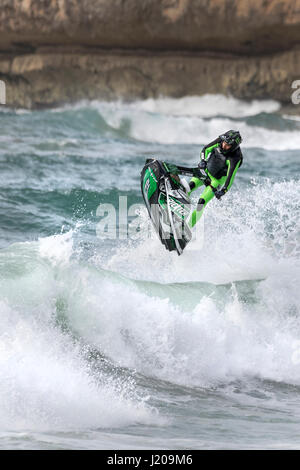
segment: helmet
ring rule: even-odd
[[[223,153],[231,152],[235,150],[239,147],[241,142],[242,142],[242,138],[239,131],[231,130],[230,130],[225,133],[219,136],[222,142],[224,141],[231,146],[227,151],[223,151]]]

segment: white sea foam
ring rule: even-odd
[[[251,190],[231,194],[231,200],[220,205],[217,200],[207,208],[209,215],[205,223],[205,243],[202,249],[186,250],[182,256],[168,253],[155,238],[126,249],[122,248],[105,263],[105,267],[135,278],[160,283],[165,294],[157,298],[156,289],[151,296],[151,284],[147,287],[149,295],[132,286],[119,283],[117,299],[113,294],[114,288],[108,280],[101,283],[101,308],[97,310],[97,299],[93,298],[93,305],[89,310],[93,318],[92,323],[98,325],[90,336],[91,328],[79,327],[83,335],[88,335],[93,344],[100,344],[109,356],[143,372],[180,383],[207,386],[218,382],[240,379],[248,375],[300,385],[299,349],[298,336],[296,325],[299,318],[299,291],[298,287],[300,274],[299,257],[299,209],[297,202],[299,195],[298,182],[272,184],[266,180],[262,185],[255,184]],[[247,303],[239,298],[234,284],[230,293],[222,295],[222,302],[209,289],[206,296],[203,290],[190,289],[189,284],[169,286],[164,283],[191,283],[195,282],[230,283],[244,279],[249,281],[252,292]],[[91,287],[91,293],[82,300],[83,305],[91,299],[96,287],[92,279],[85,284]],[[284,189],[285,198],[281,198]]]
[[[239,129],[243,137],[243,148],[260,148],[268,150],[295,150],[300,148],[300,139],[299,130],[280,129],[275,121],[273,129],[270,121],[266,127],[259,119],[255,124],[255,117],[263,113],[270,116],[280,110],[280,104],[273,100],[258,100],[246,101],[237,99],[230,96],[206,94],[202,96],[188,96],[180,98],[174,98],[162,97],[154,99],[138,100],[131,102],[115,101],[111,102],[97,101],[82,101],[75,104],[57,108],[51,111],[55,113],[71,110],[92,109],[97,110],[108,126],[115,131],[127,134],[129,138],[144,142],[164,144],[196,144],[203,145],[230,129]],[[292,120],[297,123],[298,117],[283,115],[282,121]],[[251,116],[251,123],[245,121]]]
[[[211,206],[206,229],[206,243],[203,250],[186,252],[180,257],[166,252],[156,239],[142,241],[137,247],[129,245],[104,264],[96,257],[83,265],[74,256],[73,232],[42,239],[37,242],[16,244],[1,252],[2,278],[0,288],[1,302],[0,343],[1,417],[2,429],[80,429],[122,426],[137,422],[151,423],[154,418],[131,380],[122,380],[117,372],[105,374],[99,369],[96,375],[82,354],[79,344],[73,341],[71,331],[85,343],[103,354],[116,365],[135,370],[145,375],[189,386],[209,387],[249,377],[256,377],[300,385],[300,372],[298,327],[299,311],[299,255],[296,241],[300,220],[295,199],[298,189],[296,181],[284,185],[285,200],[281,201],[282,183],[272,186],[266,181],[264,185],[258,185],[242,194],[236,193],[240,204]],[[209,288],[209,284],[197,287],[194,282],[230,283],[219,295],[217,287]],[[64,333],[56,322],[59,306],[65,323],[70,330]],[[236,280],[246,281],[248,294],[241,297]],[[144,280],[155,281],[155,286],[143,284]],[[138,280],[126,279],[126,274]],[[159,424],[159,416],[154,421]]]
[[[55,235],[39,239],[39,251],[42,258],[46,258],[50,260],[54,264],[64,264],[68,263],[72,254],[73,248],[73,240],[72,236],[74,231],[69,231],[64,234],[60,235]]]
[[[165,286],[164,295],[159,296],[151,294],[151,286],[147,286],[148,294],[140,290],[139,286],[104,276],[102,272],[77,271],[75,278],[76,289],[68,312],[68,318],[74,329],[87,341],[119,365],[137,370],[142,374],[185,385],[206,387],[249,377],[256,377],[300,385],[300,371],[297,322],[298,318],[299,292],[297,280],[300,274],[299,265],[282,261],[265,280],[259,281],[251,287],[252,293],[247,302],[239,297],[235,285],[218,299],[217,293],[194,291],[192,295],[195,306],[191,308],[188,285],[176,285],[176,292],[181,292],[182,300],[179,305],[173,298],[173,286]]]
[[[253,102],[249,104],[235,99],[209,95],[203,98],[191,97],[177,100],[164,98],[164,99],[140,101],[129,104],[118,102],[109,103],[93,102],[89,104],[97,110],[111,128],[118,130],[123,129],[125,122],[129,137],[133,138],[139,141],[167,144],[203,144],[215,139],[219,135],[230,129],[239,129],[243,137],[243,146],[247,148],[255,147],[270,150],[300,149],[300,136],[298,130],[282,130],[267,128],[261,125],[249,124],[241,118],[258,114],[262,112],[270,113],[276,111],[278,106],[276,102]],[[199,105],[203,102],[203,108]]]
[[[5,280],[1,286],[3,316],[2,357],[2,383],[6,383],[3,399],[11,393],[31,400],[28,406],[40,416],[36,410],[49,411],[46,419],[52,426],[59,413],[60,402],[64,403],[63,421],[71,426],[78,422],[71,418],[71,407],[64,407],[67,395],[85,423],[95,424],[102,415],[105,423],[122,423],[129,415],[119,419],[103,410],[107,405],[106,394],[114,394],[114,389],[98,389],[93,377],[88,374],[77,350],[70,342],[70,338],[51,326],[52,312],[56,310],[57,302],[63,302],[65,319],[73,331],[86,343],[100,351],[117,365],[128,367],[144,374],[186,385],[208,386],[250,376],[255,376],[300,385],[299,343],[296,325],[299,317],[299,254],[295,237],[299,230],[299,216],[296,201],[298,182],[270,184],[267,180],[264,184],[231,196],[239,198],[239,204],[210,205],[203,250],[186,251],[181,257],[167,252],[156,239],[142,241],[138,246],[130,245],[110,258],[104,265],[96,258],[88,264],[82,265],[69,255],[73,251],[72,232],[41,240],[33,247],[32,243],[22,245],[22,252],[18,252],[16,244],[7,258],[7,272],[14,256],[22,257],[24,265],[24,276]],[[191,282],[232,283],[220,297],[205,286],[197,291]],[[125,401],[123,412],[130,409],[135,419],[148,419],[145,410],[140,411],[139,404]],[[250,291],[246,301],[241,298],[234,282],[244,279]],[[98,414],[82,402],[85,394],[94,408],[99,398]],[[141,284],[142,280],[152,280],[162,293],[157,295],[157,288]],[[285,192],[285,201],[281,198],[283,184]],[[79,390],[75,397],[71,394],[73,388]],[[179,283],[176,288],[164,283]],[[11,407],[18,406],[12,397]],[[10,282],[14,282],[14,291],[10,289]],[[126,275],[138,280],[126,280]],[[64,375],[68,383],[64,389]],[[22,355],[23,361],[19,366],[18,361]],[[61,246],[68,256],[62,255]],[[125,275],[114,274],[111,269]],[[25,269],[30,261],[30,269]],[[47,393],[43,393],[42,383]]]
[[[268,113],[276,112],[280,109],[280,105],[277,101],[271,100],[252,100],[247,102],[242,100],[237,99],[231,96],[226,96],[219,94],[206,94],[202,96],[188,96],[180,98],[161,97],[156,99],[150,98],[145,100],[137,101],[131,104],[129,108],[160,114],[178,116],[189,116],[212,117],[218,115],[234,117],[244,117],[256,115],[263,112]]]
[[[46,322],[42,324],[32,319],[28,320],[24,312],[20,313],[1,301],[0,352],[0,375],[1,385],[0,396],[1,408],[0,412],[1,430],[14,430],[30,429],[41,430],[71,430],[122,426],[137,422],[151,422],[151,414],[140,400],[134,398],[134,386],[126,381],[111,377],[95,378],[88,366],[82,359],[79,348],[73,345],[71,339],[59,332],[57,328],[51,328]]]
[[[0,287],[1,300],[0,305],[1,316],[0,327],[0,414],[1,430],[72,430],[123,426],[138,422],[151,423],[153,419],[158,423],[157,418],[152,415],[151,408],[144,403],[144,398],[137,394],[136,387],[132,379],[119,377],[113,372],[93,371],[91,364],[84,356],[84,349],[68,334],[62,332],[56,322],[59,306],[67,302],[71,306],[76,290],[71,282],[72,274],[71,263],[63,255],[61,259],[61,244],[65,249],[69,243],[68,253],[72,250],[71,232],[68,237],[64,235],[42,239],[38,242],[16,244],[1,252],[2,280]],[[43,254],[46,244],[51,251],[48,258]],[[79,273],[84,277],[84,269]],[[82,321],[86,314],[82,311]]]

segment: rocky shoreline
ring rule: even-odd
[[[0,79],[6,82],[7,105],[15,107],[32,108],[50,107],[83,99],[127,100],[163,96],[181,97],[187,95],[202,95],[206,93],[219,93],[243,99],[274,99],[279,101],[285,110],[294,113],[300,113],[300,107],[292,104],[292,83],[300,78],[300,0],[274,1],[255,0],[251,2],[232,0],[56,0],[50,2],[40,2],[36,0],[3,0],[0,15]]]

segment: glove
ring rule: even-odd
[[[216,198],[219,200],[221,199],[221,197],[225,195],[226,191],[224,188],[223,189],[217,190],[215,193]]]
[[[203,161],[202,159],[198,165],[199,169],[205,170],[207,166],[207,164],[206,160],[203,159]]]

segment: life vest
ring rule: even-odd
[[[215,178],[218,179],[227,174],[227,172],[226,157],[223,155],[218,147],[217,147],[212,150],[207,160],[207,169],[210,174]]]

